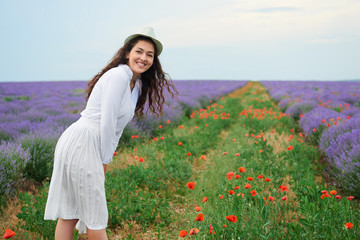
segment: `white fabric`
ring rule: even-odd
[[[44,220],[56,220],[57,218],[68,219],[79,219],[76,226],[80,233],[86,233],[86,227],[93,230],[99,230],[107,228],[108,215],[104,185],[105,178],[102,164],[108,164],[111,160],[124,128],[133,116],[139,94],[139,80],[138,78],[132,92],[130,86],[130,82],[133,75],[131,69],[126,65],[120,65],[117,67],[109,70],[100,78],[94,87],[86,106],[85,110],[81,113],[81,118],[66,129],[59,139],[55,150],[54,161],[54,165],[45,212]]]
[[[130,88],[130,81],[133,75],[131,69],[126,65],[119,65],[118,67],[110,69],[101,77],[94,87],[86,106],[85,110],[81,112],[81,116],[94,121],[100,124],[101,159],[104,164],[107,164],[112,161],[113,154],[117,146],[124,128],[133,117],[139,93],[139,81],[137,80],[132,92]]]
[[[80,233],[86,233],[86,227],[92,230],[100,230],[106,228],[108,219],[108,215],[104,185],[105,178],[100,155],[100,142],[99,125],[84,118],[80,118],[77,122],[73,123],[69,128],[65,130],[58,142],[55,150],[54,165],[44,217],[45,220],[56,220],[57,218],[68,219],[79,219],[77,226]]]

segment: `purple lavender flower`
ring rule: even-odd
[[[339,135],[335,140],[332,140],[330,146],[324,151],[328,159],[330,164],[333,168],[332,173],[336,179],[340,182],[342,187],[352,194],[360,197],[360,128],[357,128]]]
[[[304,100],[306,101],[301,101],[296,103],[290,107],[284,112],[292,117],[298,119],[300,115],[310,111],[311,110],[317,106],[316,102],[308,100]]]
[[[1,142],[0,145],[0,195],[7,196],[12,196],[15,192],[17,187],[23,179],[25,166],[31,157],[29,151],[22,148],[21,144],[17,143],[5,142]]]
[[[305,116],[300,119],[300,125],[301,127],[307,135],[313,135],[313,131],[314,127],[315,129],[319,128],[320,125],[323,125],[322,121],[323,119],[327,121],[331,119],[337,119],[337,117],[341,117],[342,119],[346,119],[345,118],[344,114],[335,111],[327,108],[320,107],[316,107],[310,111],[303,115]]]
[[[348,120],[345,120],[344,123],[341,123],[337,125],[334,125],[330,127],[326,130],[324,131],[320,139],[320,143],[319,145],[320,149],[324,152],[328,149],[332,142],[334,142],[337,138],[339,136],[347,132],[350,132],[354,129],[359,129],[360,127],[360,117],[356,117],[358,118],[352,118]]]

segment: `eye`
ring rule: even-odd
[[[136,50],[137,53],[141,53],[141,51],[140,50]]]
[[[154,56],[151,54],[147,54],[149,55],[147,56],[152,58]]]

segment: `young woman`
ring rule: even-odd
[[[150,27],[146,27],[140,33],[134,34],[125,39],[124,45],[113,58],[109,64],[88,83],[87,92],[87,104],[85,110],[81,112],[81,118],[70,126],[62,135],[58,141],[55,152],[54,161],[54,167],[45,212],[45,219],[52,220],[58,219],[55,235],[56,240],[73,239],[74,227],[78,228],[80,233],[87,233],[89,239],[103,240],[107,238],[105,229],[107,225],[108,215],[104,185],[106,169],[112,158],[124,128],[134,115],[143,116],[144,107],[147,100],[150,111],[161,115],[164,102],[163,91],[165,87],[173,95],[177,92],[172,82],[166,79],[158,57],[162,50],[162,43],[155,38],[154,30]]]

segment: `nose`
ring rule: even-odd
[[[146,60],[146,54],[144,52],[142,55],[141,53],[140,59],[144,61]]]

